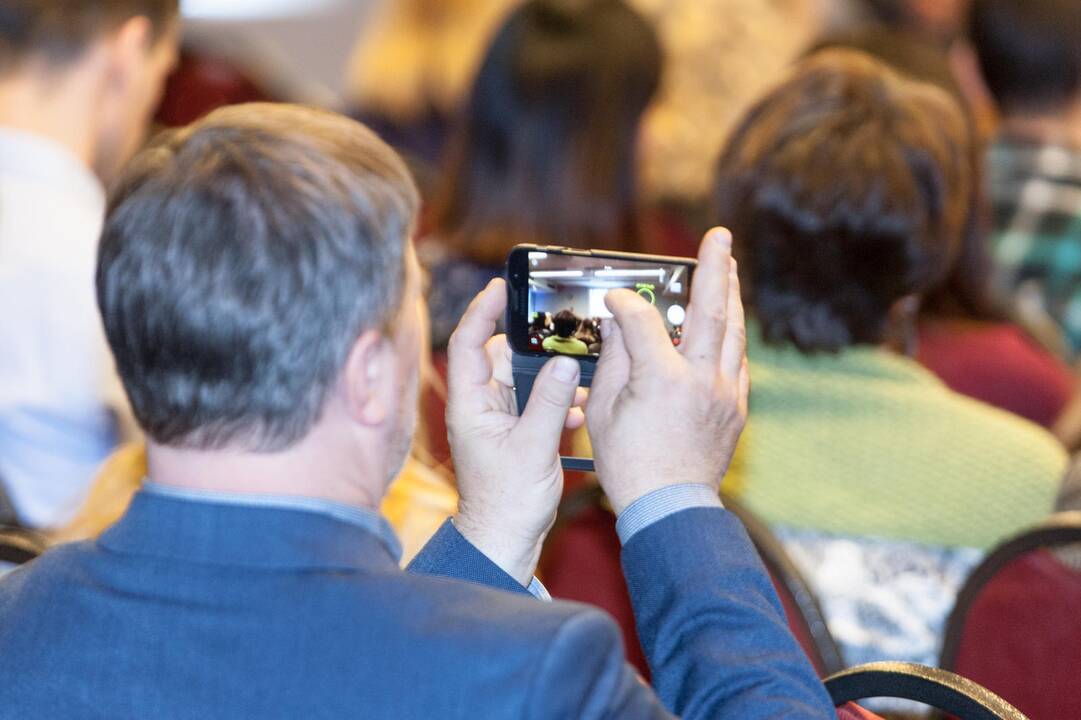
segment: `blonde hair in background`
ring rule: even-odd
[[[825,0],[628,0],[630,4],[656,24],[665,52],[665,75],[658,98],[645,118],[641,159],[644,195],[651,199],[702,200],[708,195],[714,162],[732,128],[746,109],[767,90],[784,78],[792,63],[818,33],[824,14]]]
[[[94,538],[114,524],[125,512],[133,496],[141,487],[147,472],[146,445],[142,440],[121,446],[106,460],[92,486],[86,501],[69,524],[51,534],[50,541],[55,544]]]
[[[448,114],[453,113],[464,98],[492,33],[516,0],[384,0],[382,10],[365,30],[353,51],[347,71],[347,91],[350,101],[360,108],[379,112],[397,119],[411,118],[432,109]]]

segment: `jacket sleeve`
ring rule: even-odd
[[[598,610],[582,610],[563,622],[550,643],[529,690],[529,716],[627,720],[669,718],[673,712],[689,720],[706,717],[757,720],[768,718],[836,718],[832,705],[806,657],[790,633],[770,581],[739,521],[724,509],[695,509],[678,512],[638,532],[623,549],[623,565],[634,605],[638,631],[654,674],[655,694],[625,661],[621,638],[613,621]],[[448,577],[527,595],[527,591],[468,542],[448,521],[409,565],[408,572]]]
[[[728,718],[746,720],[765,718],[836,718],[835,710],[821,682],[788,628],[782,608],[766,572],[740,522],[727,510],[697,507],[675,513],[639,531],[623,546],[622,562],[632,600],[639,637],[653,673],[654,686],[666,708],[685,718]]]
[[[452,578],[510,592],[529,596],[530,592],[494,563],[457,531],[449,518],[408,565],[406,572]]]

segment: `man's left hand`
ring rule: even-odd
[[[459,510],[453,522],[460,533],[484,554],[524,586],[530,585],[544,540],[553,523],[563,487],[563,473],[558,456],[562,429],[578,429],[585,422],[581,409],[587,393],[578,387],[580,372],[577,360],[558,356],[547,363],[536,378],[528,404],[520,418],[516,413],[510,351],[505,335],[491,337],[507,303],[505,281],[496,278],[473,300],[448,345],[448,386],[447,425],[460,496]]]

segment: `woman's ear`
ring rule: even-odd
[[[384,424],[388,419],[391,406],[389,394],[395,392],[393,353],[389,343],[382,333],[369,329],[358,338],[348,354],[343,373],[344,394],[348,414],[357,423],[371,427]]]
[[[921,300],[919,296],[914,294],[909,294],[897,300],[891,305],[888,316],[884,343],[888,349],[908,357],[915,357],[918,350],[918,329]]]

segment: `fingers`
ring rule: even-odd
[[[602,323],[602,333],[604,340],[589,394],[587,409],[588,416],[605,418],[610,414],[612,404],[629,381],[630,363],[619,326],[613,319],[604,319]]]
[[[491,379],[506,389],[512,389],[515,383],[513,373],[513,355],[505,334],[500,334],[489,339],[485,346],[485,350],[491,364]],[[568,418],[567,429],[575,429],[584,423],[584,415],[579,411],[576,416],[579,420],[569,419],[575,417],[574,408],[583,408],[588,398],[588,392],[586,388],[578,387],[572,402],[572,411]]]
[[[498,320],[504,311],[506,303],[506,293],[504,280],[496,278],[472,301],[459,323],[448,344],[448,394],[452,400],[456,397],[469,397],[478,386],[486,385],[492,377],[492,364],[485,346],[494,331]]]
[[[727,229],[715,228],[707,233],[700,246],[698,264],[693,277],[690,302],[683,336],[682,353],[692,364],[715,372],[720,361],[727,333],[731,275],[730,268],[732,236]]]
[[[577,361],[568,357],[560,356],[547,362],[538,375],[533,385],[530,397],[514,431],[517,436],[516,443],[524,443],[544,454],[557,454],[562,431],[568,419],[568,415],[576,398],[580,374],[580,369]]]
[[[609,292],[605,298],[605,304],[611,312],[622,337],[622,344],[634,367],[647,371],[651,367],[662,364],[678,354],[673,346],[660,314],[652,305],[633,291],[624,289],[617,289]],[[604,344],[609,343],[606,335]]]
[[[748,361],[745,355],[742,360],[738,376],[739,410],[742,417],[747,418],[749,414],[749,398],[751,381]]]
[[[490,338],[485,345],[485,350],[492,368],[491,378],[502,385],[509,387],[514,387],[513,370],[513,356],[505,334],[501,334]]]
[[[730,260],[727,304],[725,337],[721,353],[721,371],[727,378],[737,378],[746,365],[746,333],[744,311],[741,296],[737,264],[735,260]]]

